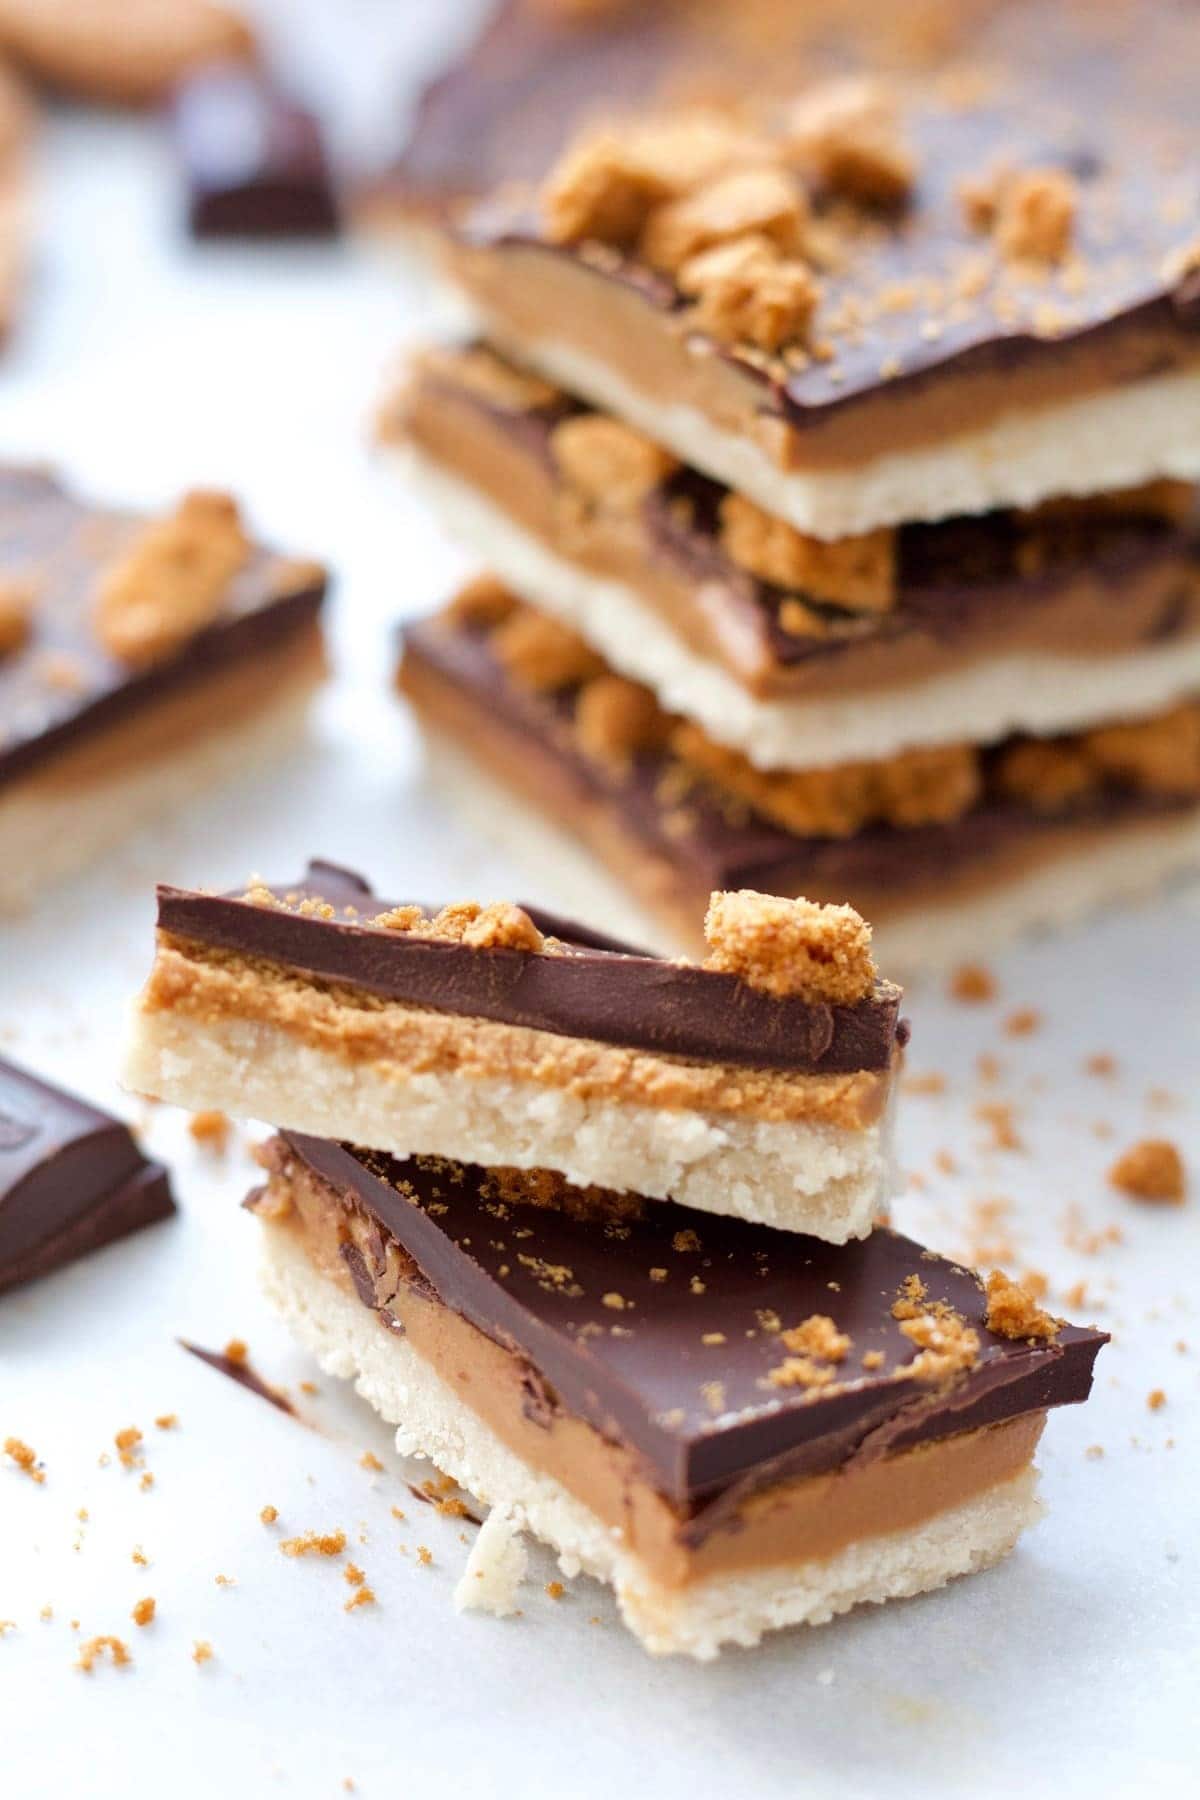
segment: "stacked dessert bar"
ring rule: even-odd
[[[513,1531],[530,1530],[552,1547],[567,1573],[587,1572],[613,1584],[624,1620],[649,1650],[712,1657],[725,1643],[755,1644],[765,1631],[928,1589],[999,1560],[1037,1513],[1032,1459],[1049,1407],[1085,1399],[1102,1334],[1053,1319],[1000,1273],[980,1279],[877,1222],[892,1187],[885,1126],[905,1038],[897,989],[876,975],[866,923],[853,911],[743,892],[712,895],[704,962],[662,961],[602,935],[512,904],[459,903],[435,913],[381,899],[348,871],[317,863],[292,888],[256,883],[239,895],[160,889],[158,953],[136,1014],[127,1081],[162,1100],[268,1118],[279,1129],[262,1154],[268,1178],[248,1203],[264,1231],[267,1292],[307,1346],[396,1426],[399,1449],[429,1458],[493,1509],[464,1578],[468,1603],[491,1587],[487,1554],[506,1560]]]
[[[492,570],[437,617],[406,630],[399,683],[445,751],[499,776],[587,844],[634,892],[666,942],[692,947],[708,890],[744,886],[855,904],[903,962],[955,955],[988,936],[1154,886],[1200,849],[1200,534],[1192,484],[1200,470],[1200,246],[1194,236],[1194,153],[1174,120],[1046,106],[1004,81],[966,94],[851,77],[811,89],[761,116],[689,109],[581,129],[534,189],[508,187],[445,224],[442,261],[476,321],[473,340],[420,356],[384,412],[383,434],[416,468],[437,506]]]

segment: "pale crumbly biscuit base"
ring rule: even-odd
[[[141,1008],[136,1016],[123,1079],[132,1090],[189,1108],[264,1119],[281,1128],[361,1144],[398,1156],[441,1155],[482,1166],[553,1169],[578,1186],[597,1185],[819,1237],[837,1243],[866,1235],[898,1186],[892,1141],[892,1106],[855,1130],[816,1119],[763,1120],[724,1113],[641,1105],[531,1080],[414,1069],[399,1058],[391,1063],[347,1059],[268,1022]],[[451,1020],[463,1034],[486,1028],[487,1021]]]
[[[1026,934],[1068,928],[1107,908],[1151,902],[1169,883],[1200,874],[1200,822],[1190,815],[1182,820],[1115,827],[1111,835],[957,903],[927,903],[893,915],[872,909],[873,951],[877,964],[902,983],[978,958],[981,943],[993,950]],[[616,835],[604,860],[484,770],[447,732],[421,721],[430,775],[470,831],[496,843],[503,852],[519,841],[524,859],[538,870],[547,903],[564,912],[604,917],[613,931],[668,955],[704,955],[694,897],[672,888],[659,868],[641,895],[613,871],[630,862],[630,847]]]
[[[486,498],[414,449],[391,452],[410,485],[425,494],[445,525],[516,593],[576,630],[619,673],[652,688],[664,709],[695,721],[717,742],[728,745],[761,769],[821,768],[861,760],[885,760],[907,749],[961,743],[988,744],[1018,732],[1045,736],[1157,712],[1200,690],[1200,639],[1108,656],[991,655],[964,669],[923,682],[827,700],[758,699],[716,664],[700,656],[627,584],[591,573],[547,548]]]
[[[319,1273],[286,1229],[265,1223],[264,1289],[277,1310],[329,1375],[353,1380],[356,1390],[387,1422],[397,1425],[396,1444],[399,1453],[428,1458],[468,1491],[551,1546],[566,1576],[585,1572],[613,1586],[624,1622],[648,1651],[711,1660],[727,1643],[753,1647],[769,1631],[797,1624],[822,1624],[856,1606],[922,1593],[998,1562],[1041,1514],[1033,1467],[912,1530],[863,1539],[830,1557],[668,1589],[652,1581],[615,1534],[557,1481],[524,1465],[441,1380],[403,1337],[387,1332],[368,1310]]]
[[[115,757],[115,766],[92,777],[87,770],[90,756],[106,760],[119,751],[122,727],[65,752],[40,771],[0,789],[0,915],[25,910],[41,892],[99,859],[102,854],[155,818],[188,805],[205,788],[218,788],[244,777],[247,770],[283,757],[303,739],[314,691],[324,676],[324,664],[319,648],[312,649],[294,668],[273,667],[270,680],[264,677],[251,714],[228,713],[181,741],[144,756]],[[130,722],[135,730],[149,721],[145,717]],[[169,703],[155,723],[170,715]]]
[[[194,69],[216,62],[249,60],[255,50],[253,32],[240,12],[211,0],[0,0],[0,48],[37,79],[85,98],[120,104],[145,105],[164,99],[176,83]]]
[[[1006,414],[971,432],[877,456],[846,470],[785,471],[747,436],[724,430],[694,408],[651,400],[612,368],[570,344],[555,339],[525,340],[494,316],[477,317],[477,329],[518,362],[538,371],[557,385],[628,422],[696,468],[740,492],[806,534],[831,540],[892,525],[1036,505],[1056,495],[1090,495],[1135,486],[1159,477],[1200,480],[1200,438],[1195,427],[1200,405],[1200,372],[1176,372],[1123,384],[1119,388],[1037,409]]]

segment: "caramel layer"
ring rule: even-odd
[[[1179,536],[1166,532],[1164,545],[1089,563],[1085,557],[1058,568],[1009,579],[982,574],[985,604],[972,602],[968,613],[956,615],[952,596],[930,595],[918,618],[904,618],[904,590],[897,595],[897,609],[860,636],[816,641],[820,653],[787,664],[775,660],[753,578],[730,563],[724,577],[688,570],[683,557],[657,543],[644,508],[606,507],[592,512],[572,504],[534,421],[506,420],[437,373],[418,373],[404,396],[401,430],[446,473],[477,490],[545,548],[599,578],[625,584],[697,654],[716,661],[753,693],[763,697],[818,698],[873,691],[894,693],[957,672],[986,657],[1037,654],[1102,658],[1169,638],[1176,642],[1200,629],[1200,562]],[[968,563],[959,578],[965,587],[976,581],[976,569]],[[979,556],[964,542],[964,557]]]
[[[385,1253],[385,1270],[368,1293],[355,1285],[342,1246],[351,1246],[367,1270],[375,1263],[378,1227],[358,1210],[350,1207],[276,1141],[273,1170],[258,1208],[274,1228],[294,1233],[320,1273],[380,1311],[383,1327],[402,1331],[409,1345],[525,1465],[558,1481],[612,1529],[658,1584],[677,1589],[705,1579],[827,1557],[860,1539],[911,1528],[1021,1473],[1034,1454],[1046,1418],[1043,1411],[818,1476],[780,1482],[752,1495],[704,1534],[646,1483],[630,1450],[563,1411],[534,1370],[441,1302],[393,1241]]]

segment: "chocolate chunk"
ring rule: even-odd
[[[556,1404],[634,1449],[660,1492],[692,1511],[696,1530],[710,1529],[717,1512],[763,1478],[810,1474],[1087,1397],[1094,1360],[1106,1334],[1063,1324],[1049,1340],[1013,1341],[986,1329],[987,1298],[975,1276],[887,1228],[844,1246],[679,1208],[652,1207],[614,1231],[609,1220],[500,1200],[487,1171],[438,1159],[394,1159],[287,1132],[282,1139],[339,1201],[367,1210],[409,1254],[442,1303],[527,1361]],[[917,1279],[923,1311],[949,1309],[978,1342],[967,1366],[931,1382],[912,1368],[917,1345],[892,1310]],[[849,1340],[827,1385],[778,1385],[770,1378],[789,1353],[782,1333],[818,1314]]]
[[[669,1055],[805,1073],[833,1074],[886,1069],[907,1031],[897,1022],[901,990],[881,980],[871,996],[853,1005],[833,1005],[762,993],[730,975],[652,956],[532,908],[528,909],[540,929],[562,940],[565,954],[534,954],[502,948],[479,950],[460,943],[383,930],[246,901],[163,886],[159,890],[159,927],[174,937],[252,957],[394,1000],[434,1007],[438,1010]],[[363,908],[362,879],[314,862],[302,882],[277,885],[272,891]],[[371,906],[382,913],[397,903],[372,896]]]
[[[0,1058],[0,1292],[38,1278],[175,1211],[165,1168],[142,1155],[125,1124]]]
[[[319,121],[269,84],[262,74],[233,65],[199,72],[177,89],[171,107],[172,139],[187,182],[189,229],[198,238],[329,237],[339,231],[339,211]]]

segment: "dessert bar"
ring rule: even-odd
[[[378,898],[359,877],[317,862],[301,882],[229,896],[160,888],[156,961],[137,1008],[125,1079],[134,1090],[194,1108],[212,1108],[401,1155],[438,1153],[496,1166],[558,1171],[576,1184],[623,1190],[840,1241],[867,1232],[892,1193],[891,1100],[908,1027],[898,1019],[900,990],[876,975],[867,925],[847,907],[822,908],[745,893],[707,896],[705,963],[665,961],[532,908],[464,903],[432,913]]]
[[[1200,860],[1200,706],[1190,701],[1153,717],[1050,739],[1016,737],[982,748],[964,742],[829,768],[762,771],[690,722],[663,713],[650,691],[612,673],[591,648],[563,625],[521,604],[495,582],[482,578],[434,619],[405,627],[398,684],[423,721],[435,766],[476,825],[515,829],[511,802],[494,799],[499,787],[529,804],[522,842],[538,844],[537,863],[564,905],[602,894],[606,914],[666,948],[699,949],[699,923],[710,890],[745,888],[849,904],[874,922],[885,963],[896,970],[963,958],[1032,924],[1066,920],[1113,898],[1141,895]],[[583,864],[544,830],[547,819],[591,852]],[[623,889],[637,897],[638,912],[619,911]]]
[[[0,1292],[37,1279],[148,1224],[170,1216],[175,1210],[165,1169],[143,1156],[125,1124],[0,1058]]]
[[[233,64],[200,69],[176,89],[170,113],[174,148],[188,192],[188,224],[194,237],[266,239],[333,236],[339,228],[338,207],[319,120],[283,94],[259,71]]]
[[[284,558],[252,544],[229,495],[190,493],[167,518],[145,519],[84,504],[43,470],[0,467],[0,910],[26,904],[44,885],[84,865],[149,816],[190,798],[199,786],[241,776],[249,763],[276,753],[297,735],[325,667],[318,619],[327,582],[320,566]]]
[[[1041,100],[1028,83],[1001,75],[973,98],[854,77],[810,88],[762,117],[686,107],[581,127],[531,193],[507,190],[456,215],[444,238],[445,267],[492,343],[804,532],[830,540],[909,522],[1200,475],[1195,424],[1200,386],[1200,292],[1192,204],[1196,156],[1189,115],[1127,102],[1099,110],[1085,60],[1080,93]]]
[[[778,1626],[823,1622],[857,1604],[917,1593],[998,1561],[1039,1513],[1032,1459],[1049,1407],[1085,1400],[1103,1333],[1053,1320],[999,1273],[986,1282],[887,1229],[837,1249],[800,1236],[548,1184],[547,1178],[435,1159],[402,1161],[286,1132],[267,1149],[268,1183],[249,1203],[264,1224],[267,1293],[330,1374],[354,1378],[359,1391],[397,1430],[398,1449],[429,1457],[466,1489],[552,1546],[567,1573],[585,1571],[613,1584],[625,1622],[649,1650],[710,1658],[726,1643],[752,1644]]]
[[[926,524],[910,523],[828,543],[805,535],[686,465],[621,422],[586,406],[479,345],[423,353],[382,421],[384,441],[399,448],[441,516],[509,587],[580,632],[616,672],[652,687],[662,707],[685,715],[759,767],[812,768],[968,739],[979,745],[1022,731],[1046,734],[1159,711],[1200,690],[1200,512],[1191,486],[1163,481],[1130,491]]]

